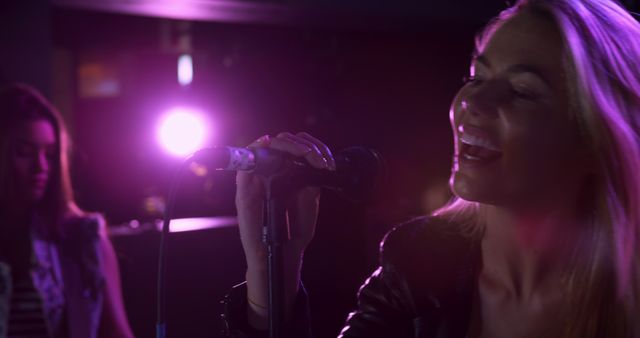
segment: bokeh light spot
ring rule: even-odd
[[[188,109],[180,108],[176,108],[167,113],[161,121],[158,132],[158,139],[163,148],[170,153],[176,156],[185,156],[194,152],[203,146],[206,130],[204,122],[198,113]]]
[[[180,85],[185,86],[190,84],[193,80],[193,63],[191,55],[187,54],[179,55],[178,62],[178,81]]]

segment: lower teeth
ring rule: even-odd
[[[468,154],[463,154],[464,158],[466,159],[480,161],[478,160],[482,160],[482,158],[472,156]]]

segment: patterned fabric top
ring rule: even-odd
[[[34,260],[25,273],[12,272],[12,266],[6,262],[0,261],[0,338],[13,338],[24,337],[7,335],[9,329],[13,335],[13,312],[12,308],[16,292],[20,290],[36,290],[36,294],[41,303],[41,308],[48,336],[54,338],[95,338],[98,330],[103,301],[104,276],[102,270],[102,258],[100,246],[100,234],[104,232],[105,221],[99,214],[86,217],[77,217],[69,219],[63,224],[66,231],[65,235],[55,241],[43,237],[35,230],[31,235],[31,252]],[[27,283],[26,289],[21,277],[23,274],[32,278],[25,278],[32,283]],[[37,229],[37,217],[30,229]]]
[[[9,316],[9,298],[11,294],[12,285],[11,284],[11,273],[10,268],[8,264],[0,261],[0,338],[6,337],[7,333],[7,320]]]
[[[42,301],[29,275],[19,279],[13,284],[10,306],[9,320],[7,338],[44,338],[48,337],[47,329],[44,315]]]

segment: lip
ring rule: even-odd
[[[48,180],[45,176],[45,178],[41,177],[36,177],[31,180],[33,185],[38,187],[42,187],[46,186]]]
[[[483,147],[493,151],[502,152],[497,139],[494,135],[485,130],[478,127],[466,124],[462,124],[457,127],[458,134],[458,138],[461,143],[471,144]]]
[[[477,160],[466,158],[464,155],[460,154],[456,156],[457,158],[457,163],[459,168],[481,168],[498,162],[501,156],[488,160]]]
[[[476,126],[466,124],[462,124],[457,127],[458,145],[456,152],[456,162],[459,167],[474,168],[481,168],[492,164],[498,162],[498,159],[502,157],[502,151],[499,145],[498,139],[491,133],[483,129]],[[495,152],[495,157],[485,160],[468,158],[466,154],[467,149],[472,146],[477,146]]]

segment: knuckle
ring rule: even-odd
[[[276,136],[281,138],[285,137],[289,137],[294,136],[289,132],[281,132]]]

